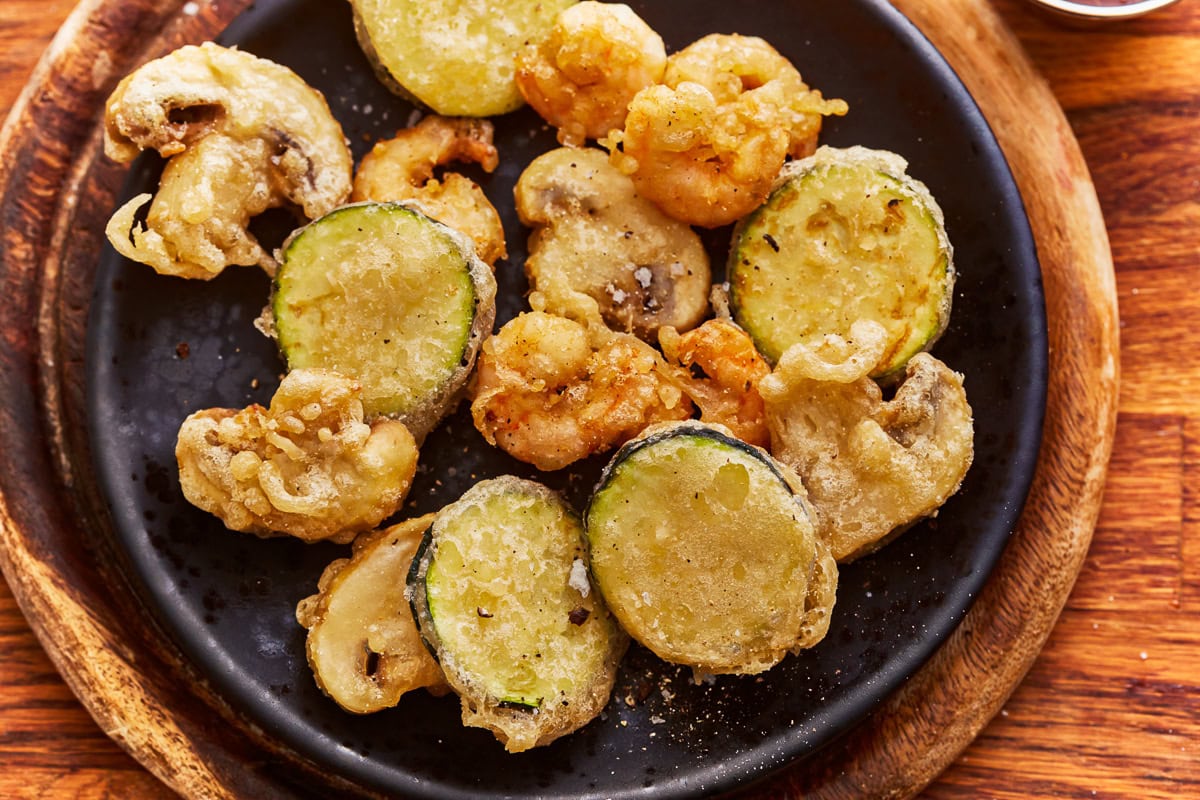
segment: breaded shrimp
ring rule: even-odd
[[[379,142],[363,159],[354,178],[352,201],[413,201],[430,216],[467,235],[475,242],[477,255],[489,265],[506,256],[504,233],[499,215],[478,185],[464,175],[448,172],[439,180],[433,176],[436,168],[454,161],[476,163],[490,173],[499,165],[498,153],[492,142],[494,129],[490,121],[434,116],[425,117],[416,126],[399,131],[393,139]]]
[[[628,104],[638,91],[661,80],[668,62],[663,41],[628,5],[603,3],[585,0],[560,12],[552,31],[545,40],[528,45],[517,54],[515,80],[526,101],[548,122],[558,128],[558,141],[564,145],[581,146],[587,138],[598,139],[623,125]]]
[[[669,362],[680,366],[679,386],[701,411],[701,421],[725,425],[741,440],[766,448],[770,441],[763,401],[758,392],[758,382],[770,373],[770,367],[758,352],[748,334],[730,320],[712,319],[697,328],[680,335],[672,327],[660,330],[660,343]]]
[[[667,368],[655,351],[632,335],[606,332],[594,338],[587,327],[565,318],[535,311],[514,318],[483,345],[478,364],[475,396],[471,409],[475,424],[486,439],[512,455],[543,470],[557,470],[594,453],[605,451],[626,442],[652,423],[690,418],[692,405],[667,376]]]
[[[733,222],[762,204],[787,156],[806,155],[814,150],[823,115],[846,113],[847,105],[841,100],[824,100],[819,92],[809,89],[793,66],[761,38],[732,35],[710,35],[670,57],[663,84],[645,88],[632,99],[623,131],[615,131],[601,143],[610,149],[612,163],[632,178],[639,193],[656,203],[667,214],[688,223],[712,228]]]
[[[763,107],[763,112],[772,115],[775,125],[783,128],[788,134],[787,154],[793,158],[805,157],[814,153],[824,114],[844,115],[848,108],[843,100],[823,100],[820,91],[810,89],[794,66],[762,38],[737,35],[710,34],[675,54],[669,59],[663,82],[667,86],[676,87],[685,82],[699,83],[711,92],[719,105],[740,102]]]

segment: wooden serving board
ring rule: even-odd
[[[6,291],[0,309],[0,437],[0,565],[26,616],[61,674],[104,730],[168,785],[189,798],[275,797],[289,793],[281,774],[308,768],[292,754],[276,752],[262,731],[213,721],[235,716],[192,670],[137,604],[103,532],[105,507],[89,481],[75,479],[90,466],[81,368],[88,306],[104,222],[125,172],[100,157],[101,106],[118,79],[139,63],[183,44],[211,38],[244,8],[250,0],[82,0],[48,50],[0,135],[0,278]],[[892,0],[924,31],[961,76],[993,127],[1023,193],[1042,263],[1050,342],[1049,396],[1041,457],[1019,528],[981,595],[959,627],[925,667],[853,733],[835,743],[825,756],[786,772],[760,791],[770,796],[807,795],[820,798],[905,797],[915,794],[953,760],[998,710],[1027,671],[1049,634],[1082,565],[1096,519],[1115,427],[1118,372],[1118,326],[1112,261],[1096,195],[1075,139],[1052,94],[986,0]]]

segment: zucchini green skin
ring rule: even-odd
[[[409,601],[410,611],[417,625],[420,639],[435,661],[440,661],[436,642],[436,634],[425,632],[434,630],[432,624],[421,626],[421,619],[429,619],[428,608],[428,596],[424,589],[425,577],[430,560],[430,549],[433,539],[433,525],[431,524],[425,531],[411,562],[406,578],[406,595]]]
[[[419,441],[432,429],[457,398],[468,377],[483,337],[490,333],[494,319],[496,285],[490,269],[477,256],[469,239],[402,203],[358,203],[338,208],[294,233],[283,246],[271,304],[274,333],[289,368],[330,368],[362,383],[364,411],[369,415],[389,415],[403,420]]]
[[[361,46],[384,85],[398,95],[447,116],[493,116],[513,111],[524,103],[514,79],[516,51],[525,44],[547,36],[559,11],[574,4],[576,0],[462,0],[454,3],[441,3],[428,0],[352,0],[356,35]]]
[[[512,753],[543,745],[586,724],[608,703],[618,664],[629,641],[588,582],[585,595],[572,576],[581,560],[585,582],[587,551],[581,521],[559,496],[539,484],[508,476],[479,483],[436,516],[414,558],[408,577],[408,598],[423,639],[444,670],[448,682],[462,700],[463,724],[491,729]]]
[[[771,458],[765,458],[762,450],[726,432],[720,428],[698,422],[682,422],[656,426],[623,446],[604,469],[590,501],[585,517],[591,513],[591,506],[602,489],[611,481],[614,471],[620,468],[637,452],[671,438],[684,435],[709,440],[762,461],[763,465],[772,472],[784,486],[794,493],[798,483],[796,478],[785,473],[780,464]],[[802,505],[807,516],[808,509]]]
[[[774,364],[791,344],[832,334],[846,338],[853,323],[863,318],[875,320],[888,331],[888,345],[871,377],[889,381],[900,375],[910,356],[929,348],[943,332],[949,320],[955,276],[952,247],[946,234],[942,211],[926,187],[906,174],[907,163],[896,154],[859,147],[840,150],[823,146],[814,156],[786,165],[766,202],[736,226],[727,267],[731,310],[736,321],[750,333],[761,353]]]
[[[815,644],[805,606],[811,604],[810,580],[822,549],[797,479],[766,454],[716,427],[693,421],[652,426],[642,437],[622,447],[605,470],[585,515],[594,576],[608,606],[631,636],[666,661],[692,666],[700,673],[755,674],[771,667],[790,651]]]

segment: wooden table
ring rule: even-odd
[[[1200,797],[1200,399],[1200,333],[1192,323],[1200,317],[1200,265],[1200,4],[1194,0],[1136,22],[1083,31],[1064,28],[1030,12],[1021,0],[997,0],[997,6],[1050,84],[1070,119],[1090,167],[1105,215],[1117,272],[1122,335],[1120,414],[1104,502],[1088,561],[1048,644],[1024,683],[973,745],[922,795],[929,798],[1125,797],[1154,798]],[[6,586],[0,580],[0,798],[84,797],[147,798],[171,796],[168,790],[102,734],[68,690],[40,648]],[[53,33],[73,6],[73,0],[0,0],[0,112],[7,113]]]

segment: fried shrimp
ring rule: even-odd
[[[336,373],[322,370],[293,370],[283,379],[268,409],[255,404],[241,410],[214,408],[193,413],[180,427],[176,449],[181,486],[188,502],[219,517],[228,528],[268,536],[288,534],[307,541],[348,542],[358,532],[372,528],[399,508],[414,478],[418,454],[414,439],[402,422],[384,419],[364,423],[360,385]]]
[[[669,327],[660,332],[660,343],[669,362],[680,365],[680,387],[701,411],[701,422],[723,424],[738,438],[756,446],[767,447],[770,441],[763,401],[758,392],[758,382],[770,373],[770,368],[756,349],[748,334],[731,321],[724,319],[712,319],[695,329],[681,335]]]
[[[585,326],[565,318],[534,311],[515,318],[484,344],[478,365],[475,397],[471,409],[475,424],[486,439],[515,457],[544,470],[555,470],[628,441],[652,423],[690,418],[692,406],[666,374],[666,367],[653,349],[631,335],[607,332],[595,337]]]
[[[231,265],[257,265],[273,275],[276,262],[247,229],[252,218],[270,208],[293,207],[312,220],[344,203],[350,191],[352,160],[341,128],[333,117],[322,95],[285,67],[241,51],[208,44],[184,47],[139,68],[120,83],[105,105],[105,154],[122,164],[132,161],[143,149],[154,149],[167,159],[157,195],[140,194],[116,211],[106,229],[106,235],[120,255],[152,266],[158,273],[209,280]],[[144,228],[134,217],[149,201],[150,206]]]
[[[564,145],[581,146],[587,138],[598,139],[623,125],[628,104],[638,91],[661,80],[668,62],[663,41],[628,5],[603,3],[585,0],[562,11],[548,37],[519,51],[516,60],[516,83],[526,101],[548,122],[558,128],[558,141]]]
[[[763,113],[771,115],[774,125],[784,129],[788,135],[787,154],[793,158],[802,158],[815,152],[823,115],[844,115],[849,108],[843,100],[824,100],[820,92],[809,87],[794,66],[762,38],[737,35],[710,34],[675,54],[669,59],[663,83],[674,88],[685,82],[699,83],[711,92],[718,104],[745,103],[750,107],[759,106]]]
[[[352,201],[414,201],[431,217],[467,235],[474,241],[478,256],[490,265],[507,255],[503,227],[498,213],[476,182],[458,173],[446,172],[439,181],[434,175],[436,168],[456,161],[479,164],[489,174],[498,167],[499,157],[493,142],[493,125],[485,120],[428,116],[415,126],[399,131],[394,138],[377,143],[363,159],[354,178]]]
[[[793,66],[761,38],[711,34],[670,57],[663,84],[645,88],[631,100],[624,130],[612,132],[603,143],[610,149],[612,163],[633,178],[638,191],[676,219],[704,227],[718,227],[741,218],[764,201],[786,157],[807,155],[814,150],[823,115],[846,113],[848,107],[842,100],[825,100],[818,91],[809,89]]]

